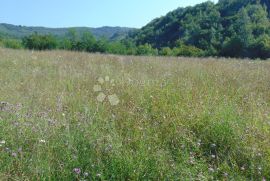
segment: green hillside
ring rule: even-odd
[[[221,0],[216,4],[210,1],[191,7],[179,8],[169,13],[165,16],[155,19],[141,29],[135,32],[131,37],[137,44],[149,44],[155,48],[170,47],[175,47],[182,44],[194,46],[201,49],[206,52],[206,55],[216,55],[240,57],[264,57],[262,55],[269,57],[269,52],[267,55],[270,45],[270,25],[269,16],[270,4],[269,0]]]
[[[39,27],[15,26],[17,25],[6,24],[2,23],[1,25],[0,23],[0,36],[5,37],[20,39],[26,36],[28,36],[36,32],[39,34],[43,35],[47,34],[51,34],[59,38],[61,38],[65,37],[71,28],[51,28]],[[105,37],[106,38],[111,40],[115,40],[123,38],[131,31],[135,29],[131,28],[119,27],[110,27],[107,26],[98,28],[78,27],[75,27],[71,29],[73,29],[77,32],[79,36],[81,36],[86,32],[90,32],[97,38]]]

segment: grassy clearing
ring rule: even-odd
[[[142,57],[125,57],[60,51],[46,52],[0,49],[0,137],[0,180],[218,180],[270,180],[270,62],[237,60]]]

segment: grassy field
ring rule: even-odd
[[[172,58],[156,57],[127,57],[59,51],[45,52],[35,52],[19,50],[0,49],[0,180],[149,180],[270,180],[270,62],[241,60]]]

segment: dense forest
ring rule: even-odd
[[[155,19],[141,29],[125,29],[122,31],[114,32],[109,38],[105,36],[95,36],[93,32],[80,32],[76,29],[70,29],[60,38],[55,36],[50,32],[47,34],[34,33],[25,37],[20,41],[2,38],[2,44],[7,47],[12,48],[18,48],[22,47],[41,50],[46,49],[56,49],[54,48],[80,51],[109,53],[131,55],[152,55],[175,56],[214,56],[247,58],[260,58],[265,59],[270,58],[270,0],[220,0],[216,4],[210,1],[190,7],[183,8],[179,8],[162,17]]]
[[[270,1],[266,0],[221,0],[216,4],[209,2],[200,4],[193,7],[179,8],[176,10],[169,13],[165,16],[154,20],[131,36],[137,44],[143,44],[147,43],[156,48],[160,49],[169,50],[182,44],[196,47],[203,51],[205,56],[247,57],[255,58],[256,57],[265,58],[270,57],[270,23],[269,19]]]

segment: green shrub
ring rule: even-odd
[[[252,53],[251,57],[254,58],[258,58],[265,59],[270,58],[270,37],[267,35],[263,35],[261,36],[250,46],[249,51],[250,52]]]
[[[203,56],[203,50],[200,49],[194,46],[187,45],[181,44],[180,46],[173,49],[173,54],[176,56],[192,57],[198,57]]]
[[[172,56],[173,54],[173,53],[172,49],[168,47],[166,47],[162,48],[159,52],[159,55],[166,56]]]
[[[137,51],[136,54],[139,55],[156,55],[158,54],[158,50],[153,48],[152,47],[150,44],[143,44],[145,45],[140,45],[137,47]]]
[[[48,50],[55,49],[57,45],[57,42],[55,38],[51,35],[39,35],[36,33],[29,36],[25,37],[24,37],[22,41],[25,48],[39,50]]]
[[[21,49],[22,47],[21,41],[13,39],[4,39],[2,43],[4,47],[8,48],[17,49]]]

